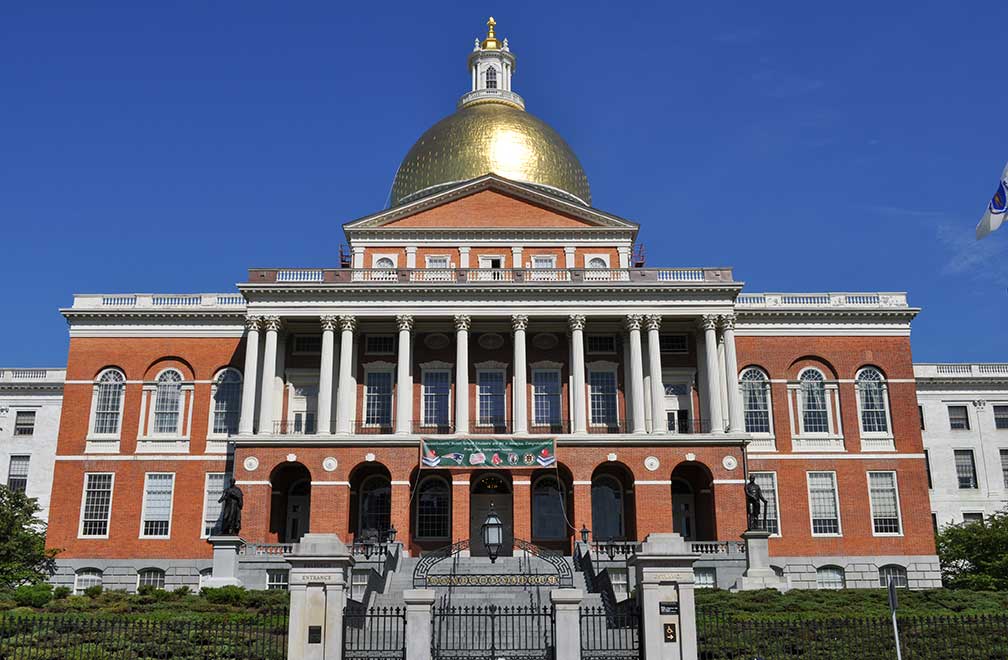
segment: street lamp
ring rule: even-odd
[[[397,534],[397,530],[393,524],[387,531],[386,542],[390,544],[395,542]]]
[[[494,510],[492,501],[486,518],[481,527],[481,536],[483,544],[487,550],[491,563],[495,562],[503,544],[503,523]]]
[[[589,541],[589,537],[590,531],[583,522],[582,527],[580,531],[581,539],[584,544],[587,544]]]

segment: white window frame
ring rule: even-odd
[[[109,539],[111,515],[114,499],[116,472],[85,472],[84,475],[79,517],[78,539]],[[105,517],[106,532],[102,535],[84,534],[83,530],[85,519],[84,520],[86,498],[88,491],[88,483],[89,475],[107,475],[111,476],[109,488],[109,501],[108,510]]]
[[[104,582],[104,573],[102,570],[92,567],[86,567],[75,570],[74,574],[74,580],[73,595],[80,595],[84,593],[84,589],[90,588],[92,586],[103,586]],[[89,572],[89,576],[93,576],[96,572],[99,580],[97,584],[91,584],[86,587],[81,588],[79,579],[84,572]]]
[[[482,374],[497,373],[501,375],[502,391],[503,400],[502,409],[504,423],[506,426],[509,415],[509,409],[507,399],[507,387],[508,385],[506,365],[502,363],[478,363],[475,376],[476,392],[475,402],[476,404],[476,422],[478,427],[490,427],[499,426],[493,420],[485,421],[481,416],[480,395],[480,378]]]
[[[529,269],[557,269],[557,257],[553,254],[531,254],[529,257]],[[537,265],[537,260],[547,262],[544,264]]]
[[[743,384],[756,381],[742,381],[742,375],[751,370],[756,371],[762,375],[767,408],[768,432],[749,432],[755,441],[746,448],[748,452],[769,451],[775,451],[775,440],[773,406],[771,379],[766,371],[757,365],[749,365],[740,370],[738,375],[739,389],[739,394],[742,399],[743,415],[743,425],[745,421],[745,388]]]
[[[970,406],[965,403],[946,403],[946,416],[949,426],[949,432],[968,432],[973,430],[973,421],[970,414]],[[965,411],[966,427],[964,428],[956,428],[952,427],[951,408],[961,408]]]
[[[211,476],[216,475],[221,475],[222,479],[222,484],[225,490],[227,488],[226,477],[226,472],[207,472],[205,474],[203,494],[204,504],[202,512],[201,538],[207,538],[211,535],[206,530],[207,525],[208,501],[207,497]]]
[[[838,590],[847,588],[846,571],[844,567],[836,564],[825,564],[816,568],[817,575],[816,582],[817,589],[830,590]],[[839,569],[841,579],[841,583],[839,587],[823,587],[819,578],[819,570],[832,569],[834,568]]]
[[[956,487],[955,492],[972,491],[979,493],[980,489],[980,477],[976,459],[977,455],[977,448],[966,446],[952,446],[953,460],[953,468],[956,479]],[[973,471],[973,479],[975,486],[968,488],[964,488],[959,485],[959,480],[958,469],[956,459],[956,453],[961,451],[964,452],[970,452]]]
[[[361,426],[371,428],[379,428],[386,425],[391,427],[395,424],[397,392],[395,373],[396,365],[388,362],[370,362],[363,365],[363,384],[361,418]],[[368,378],[371,373],[387,373],[390,379],[391,389],[389,419],[387,423],[367,423],[368,385]]]
[[[855,376],[855,397],[857,409],[858,426],[862,442],[862,451],[895,451],[893,428],[890,407],[888,387],[888,381],[882,370],[870,365],[859,369]],[[881,432],[866,431],[864,427],[860,377],[865,372],[870,370],[877,372],[880,377],[879,384],[881,388],[883,406],[887,431]]]
[[[378,266],[377,264],[381,259],[386,258],[392,261],[392,265],[391,269],[398,269],[398,253],[373,253],[371,256],[371,268],[379,270],[389,270],[388,268]]]
[[[215,440],[225,439],[230,436],[226,433],[219,433],[214,431],[217,401],[216,396],[220,378],[227,372],[235,372],[238,376],[238,386],[239,394],[237,404],[240,419],[241,402],[244,392],[244,375],[241,370],[229,366],[221,369],[215,374],[211,383],[210,394],[210,400],[207,433],[207,440]]]
[[[290,570],[282,568],[271,568],[266,570],[267,576],[267,590],[280,590],[289,591],[290,579]],[[279,579],[281,576],[283,579]]]
[[[807,494],[807,499],[809,514],[810,530],[812,537],[837,538],[843,536],[842,512],[840,508],[838,479],[836,471],[832,470],[806,470]],[[838,531],[835,533],[829,533],[815,532],[813,520],[814,516],[812,500],[811,481],[810,477],[812,473],[821,474],[832,474],[834,501],[837,514],[837,527]]]
[[[866,480],[870,510],[872,535],[876,537],[902,537],[904,534],[901,505],[898,482],[897,470],[868,470],[866,473]],[[871,474],[878,473],[891,474],[893,478],[893,486],[895,491],[898,532],[875,532],[875,509],[871,494]]]
[[[583,255],[584,257],[584,270],[596,270],[588,264],[594,259],[601,259],[605,264],[604,268],[596,268],[599,270],[611,269],[611,262],[609,254],[601,253],[587,253]]]
[[[773,482],[774,492],[774,500],[777,523],[777,532],[771,534],[771,537],[782,538],[782,525],[780,503],[780,490],[777,472],[773,470],[752,470],[748,474],[770,474]]]
[[[14,422],[12,428],[13,438],[30,438],[35,435],[38,418],[38,409],[21,407],[12,409]],[[29,433],[18,433],[18,416],[24,414],[31,414],[31,428]]]
[[[842,424],[838,383],[828,379],[823,370],[816,367],[805,367],[800,370],[797,380],[788,383],[788,405],[791,424],[792,444],[792,451],[798,452],[807,451],[845,451]],[[804,425],[803,401],[801,376],[809,370],[817,372],[823,377],[825,403],[827,418],[827,432],[805,432]]]
[[[894,584],[898,588],[908,588],[909,582],[908,568],[899,564],[890,563],[879,566],[879,586],[884,588],[888,586],[888,579],[884,584],[882,581],[882,575],[883,569],[895,568],[900,570],[903,584]]]
[[[87,441],[119,441],[121,433],[127,382],[124,373],[121,369],[110,367],[103,370],[94,378],[89,418]],[[101,379],[107,372],[115,372],[122,376],[121,389],[119,400],[119,407],[115,433],[99,433],[95,431],[99,391]]]
[[[155,586],[155,588],[164,590],[167,585],[167,572],[163,569],[155,567],[146,567],[137,571],[136,592],[142,586],[140,583],[142,573],[147,572],[159,572],[163,579],[163,585],[160,587]],[[142,585],[145,586],[154,586],[152,585]]]
[[[619,393],[618,364],[614,362],[602,361],[594,361],[587,364],[586,374],[588,419],[589,427],[595,426],[597,427],[614,425],[618,428],[621,422],[619,406]],[[606,373],[612,373],[614,385],[614,392],[613,394],[615,402],[614,408],[615,418],[612,422],[606,421],[596,422],[592,413],[591,398],[592,394],[591,389],[591,374],[597,372]]]
[[[207,580],[212,578],[212,567],[210,568],[206,568],[199,570],[198,575],[198,590],[201,590],[206,587]]]
[[[418,540],[430,541],[431,540],[446,540],[450,539],[452,532],[452,515],[453,511],[452,502],[452,485],[444,476],[437,474],[429,474],[417,480],[416,492],[418,497],[419,496],[421,488],[427,481],[432,480],[440,481],[447,488],[448,496],[448,534],[443,536],[436,536],[420,535],[419,514],[419,498],[416,504],[413,508],[412,518],[413,528],[417,530],[415,538]]]
[[[447,375],[448,390],[447,417],[443,425],[449,427],[453,424],[454,392],[453,363],[435,361],[420,364],[421,371],[420,422],[420,427],[442,426],[439,422],[428,422],[426,415],[427,376],[435,373]]]
[[[142,503],[139,530],[139,538],[144,539],[170,539],[171,537],[176,479],[176,472],[146,472],[144,480],[143,490],[141,495],[142,499]],[[148,482],[151,475],[171,475],[171,493],[169,499],[168,530],[166,534],[162,535],[146,534],[144,529],[146,519]]]
[[[531,388],[531,426],[538,427],[550,426],[558,424],[563,425],[563,383],[561,367],[559,363],[536,363],[531,365],[530,377],[529,384]],[[539,373],[547,373],[556,375],[557,391],[556,401],[558,416],[556,421],[538,422],[536,418],[536,387],[535,389],[536,375]]]
[[[31,455],[20,453],[10,455],[8,463],[7,477],[5,482],[8,488],[12,488],[11,483],[16,476],[19,480],[23,477],[25,482],[25,487],[20,492],[27,492],[30,481]],[[25,471],[15,474],[13,471],[16,464],[25,466]]]
[[[425,262],[425,267],[430,269],[441,270],[446,270],[452,268],[451,255],[447,254],[429,254],[424,256]],[[436,259],[444,261],[444,265],[432,265],[431,262]]]

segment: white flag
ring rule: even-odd
[[[996,191],[989,204],[987,209],[976,228],[976,239],[980,240],[1001,226],[1006,217],[1008,210],[1008,165],[1006,165]]]

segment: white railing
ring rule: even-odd
[[[245,299],[243,295],[239,294],[217,294],[217,305],[245,305]]]
[[[51,382],[62,382],[65,378],[65,369],[13,368],[15,369],[0,369],[0,381],[9,382],[15,381],[22,382],[36,382],[40,381]]]
[[[792,438],[792,451],[798,452],[807,451],[844,451],[844,441],[842,437],[832,436],[796,436]]]
[[[690,268],[688,269],[659,269],[657,275],[658,281],[705,281],[705,271],[701,268]]]
[[[466,273],[467,282],[514,282],[514,271],[509,269],[469,269]]]
[[[736,541],[711,541],[707,542],[691,542],[691,552],[695,554],[706,555],[719,555],[744,554],[745,550],[745,543]]]
[[[284,269],[277,271],[276,278],[276,282],[301,283],[312,283],[323,282],[324,278],[324,273],[322,269]]]
[[[861,440],[861,452],[888,452],[895,451],[894,439],[890,437],[873,438],[862,435]]]
[[[775,437],[766,437],[754,436],[752,438],[747,446],[747,451],[752,452],[771,452],[776,451],[775,441]]]
[[[586,269],[583,271],[583,279],[587,282],[610,282],[629,281],[630,277],[630,272],[626,269],[603,269]]]
[[[293,543],[247,543],[240,547],[239,554],[246,556],[282,556],[293,551]]]
[[[1008,363],[919,363],[914,365],[914,375],[919,378],[936,377],[974,377],[981,376],[985,377],[1008,376]]]
[[[246,303],[242,293],[202,293],[200,294],[81,294],[74,297],[73,309],[78,310],[96,309],[109,310],[118,309],[127,310],[179,308],[183,309],[202,308],[244,308]]]
[[[137,295],[111,295],[109,296],[103,296],[101,300],[101,305],[108,306],[124,307],[135,306],[137,303]]]
[[[353,271],[351,280],[355,282],[380,282],[385,283],[398,281],[398,273],[396,270],[374,269],[358,269]]]
[[[906,294],[901,292],[877,293],[868,293],[760,293],[742,294],[737,297],[736,302],[737,307],[755,307],[778,308],[782,307],[803,308],[908,308]]]
[[[504,100],[520,106],[523,110],[525,106],[522,97],[512,91],[500,89],[482,89],[472,91],[463,95],[458,102],[458,107],[462,107],[467,104],[484,99]]]
[[[151,297],[151,304],[154,306],[170,306],[174,307],[191,306],[197,306],[202,304],[202,297],[198,295],[155,295]]]

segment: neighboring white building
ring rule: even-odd
[[[950,364],[915,364],[914,369],[924,445],[928,463],[932,518],[936,527],[978,519],[1006,509],[1008,505],[1008,364],[983,364],[954,363]]]
[[[30,496],[38,499],[43,520],[48,520],[49,505],[66,369],[55,369],[0,369],[0,472],[0,477],[7,486],[25,491]]]

